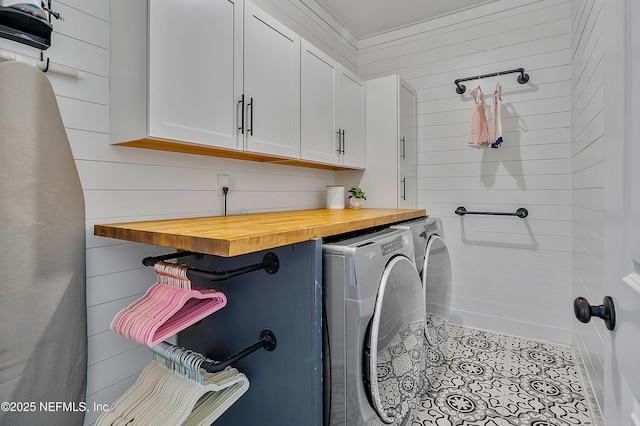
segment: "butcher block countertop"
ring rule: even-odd
[[[305,241],[315,238],[321,238],[365,229],[425,216],[427,211],[423,209],[386,209],[365,208],[361,209],[325,209],[290,211],[221,216],[146,221],[94,225],[94,235],[161,246],[207,254],[229,257]]]

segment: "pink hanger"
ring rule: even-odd
[[[157,282],[147,291],[145,295],[122,310],[112,320],[111,327],[115,332],[140,343],[151,347],[193,324],[225,306],[227,302],[226,296],[221,292],[211,289],[203,289],[192,285],[186,274],[188,267],[164,262],[159,262],[153,267],[158,275]]]

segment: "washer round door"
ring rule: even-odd
[[[373,316],[369,325],[368,341],[365,346],[365,386],[368,390],[371,403],[381,420],[387,424],[401,422],[410,412],[412,403],[417,397],[423,386],[423,374],[425,366],[425,336],[424,323],[425,313],[422,286],[419,275],[413,263],[406,256],[396,256],[389,261],[384,271],[376,300]]]
[[[427,244],[422,277],[426,310],[425,327],[428,348],[427,357],[428,366],[436,367],[442,364],[446,355],[448,334],[447,327],[449,317],[451,298],[451,289],[452,281],[450,255],[443,239],[434,234],[429,240]]]

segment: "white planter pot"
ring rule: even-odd
[[[353,209],[357,209],[361,208],[363,201],[363,199],[359,198],[355,198],[351,197],[353,198],[349,198],[350,207]]]

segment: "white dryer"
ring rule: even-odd
[[[450,256],[444,241],[444,231],[441,219],[427,216],[395,225],[390,228],[410,231],[413,239],[416,267],[421,276],[423,288],[423,298],[425,306],[426,358],[425,378],[427,390],[430,388],[439,372],[443,369],[448,347],[448,327],[451,298],[452,281]]]
[[[414,264],[413,239],[409,230],[387,229],[341,241],[325,242],[323,246],[323,297],[326,329],[323,348],[324,398],[325,411],[323,424],[333,426],[386,425],[406,425],[423,387],[425,339],[424,322],[425,314],[421,281]]]

